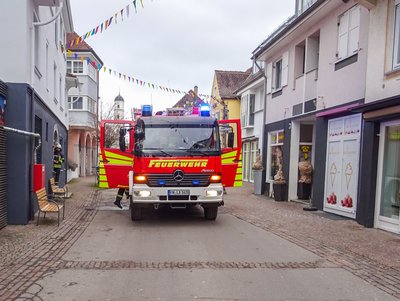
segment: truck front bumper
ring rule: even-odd
[[[211,184],[207,187],[150,187],[145,184],[136,184],[133,186],[132,197],[132,203],[153,204],[183,203],[201,204],[214,203],[223,203],[223,186],[220,184]],[[183,195],[172,195],[172,193],[178,191],[183,192]]]

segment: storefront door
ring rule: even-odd
[[[385,230],[397,233],[400,233],[400,219],[399,215],[400,201],[400,121],[385,123],[381,124],[379,151],[378,175],[376,200],[376,226]]]
[[[353,218],[355,218],[356,213],[358,180],[360,144],[361,122],[361,115],[355,115],[346,117],[333,119],[328,121],[328,136],[326,170],[325,181],[325,189],[324,210],[333,213]]]

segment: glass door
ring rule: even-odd
[[[399,215],[400,203],[400,121],[382,124],[381,129],[379,159],[378,179],[377,204],[378,227],[396,233],[400,233],[400,219]]]

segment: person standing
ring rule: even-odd
[[[64,161],[64,157],[62,153],[62,148],[60,144],[58,143],[57,143],[54,149],[53,160],[53,170],[55,177],[55,182],[58,186],[61,168]]]

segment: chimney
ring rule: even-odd
[[[194,86],[194,92],[197,97],[198,95],[198,86]]]

